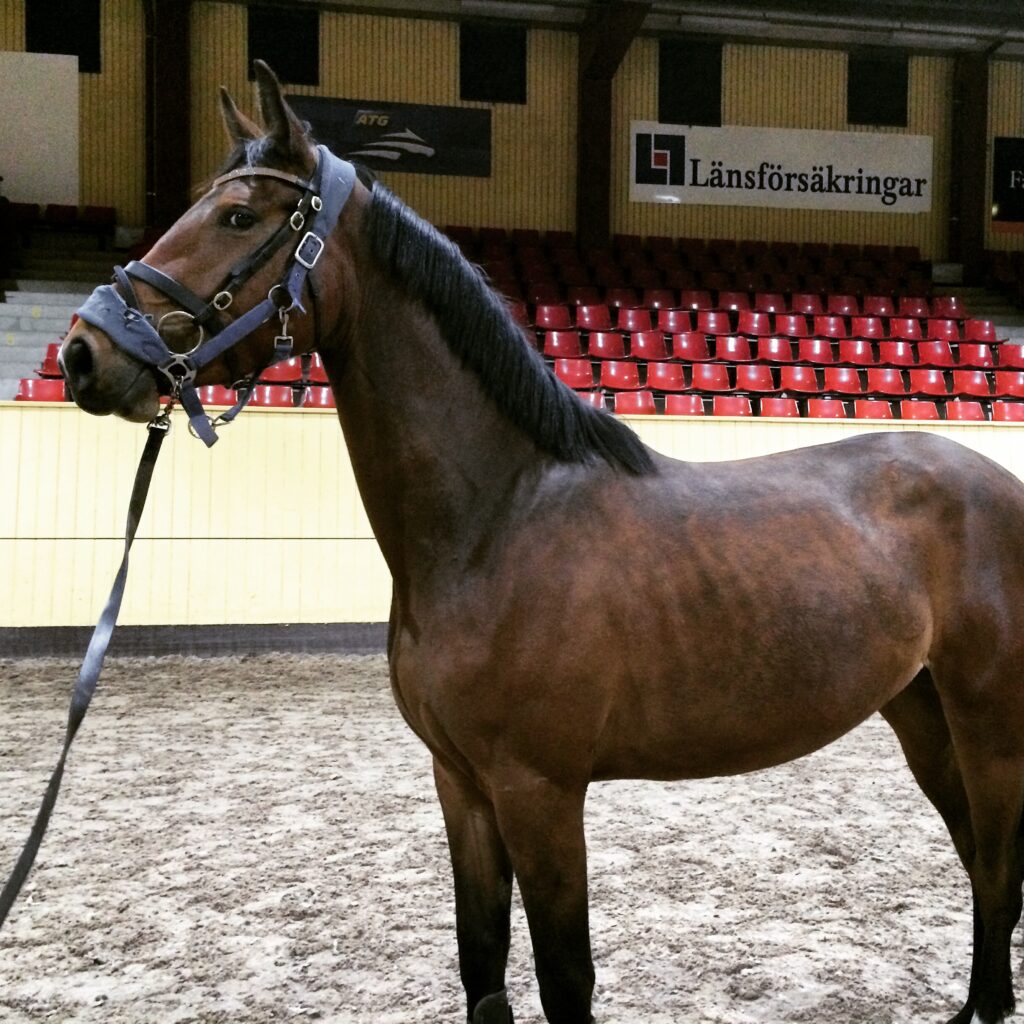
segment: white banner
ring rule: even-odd
[[[770,128],[680,126],[637,121],[631,124],[631,201],[650,202],[845,210],[897,213],[927,212],[931,209],[932,167],[932,137],[911,135]]]

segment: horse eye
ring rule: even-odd
[[[234,208],[225,214],[222,221],[225,225],[238,230],[246,230],[252,227],[256,222],[256,216],[249,210],[242,208]]]

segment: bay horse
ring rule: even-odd
[[[583,403],[558,382],[499,297],[453,245],[378,183],[353,179],[327,236],[271,246],[328,168],[331,181],[342,162],[314,143],[267,66],[257,66],[262,127],[246,117],[222,89],[221,108],[234,147],[221,176],[103,299],[175,352],[211,353],[201,366],[182,355],[177,386],[121,341],[110,321],[87,304],[62,345],[61,358],[75,400],[87,411],[145,422],[157,413],[163,392],[254,377],[272,356],[278,325],[266,317],[236,345],[209,348],[278,287],[294,253],[309,270],[296,298],[276,296],[280,323],[290,314],[295,352],[319,351],[331,383],[358,487],[394,584],[388,644],[391,683],[398,708],[431,753],[453,864],[460,970],[472,1024],[505,1024],[513,1019],[505,985],[513,879],[519,884],[532,940],[542,1006],[551,1024],[590,1023],[593,984],[583,812],[589,781],[626,777],[671,780],[750,772],[820,749],[879,710],[895,730],[913,775],[942,817],[971,882],[974,909],[973,961],[966,1002],[948,1024],[998,1024],[1014,1007],[1009,942],[1022,908],[1024,767],[1024,487],[1006,470],[950,441],[928,434],[874,434],[762,458],[691,465],[650,452],[622,422]],[[195,297],[204,305],[209,341],[196,328]]]

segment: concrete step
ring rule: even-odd
[[[0,375],[0,401],[8,401],[13,400],[19,388],[20,378],[8,378]]]
[[[10,332],[24,333],[29,332],[38,332],[50,335],[56,335],[67,331],[70,318],[64,315],[44,316],[23,315],[8,313],[4,307],[0,304],[0,336]]]
[[[86,290],[78,293],[70,292],[44,292],[16,291],[12,289],[6,293],[7,297],[6,303],[0,303],[0,311],[5,305],[28,306],[43,306],[57,310],[68,310],[73,313],[90,296]]]
[[[14,278],[18,282],[17,287],[34,290],[66,290],[81,291],[83,282],[89,284],[90,288],[110,280],[112,267],[91,269],[80,269],[68,268],[63,264],[38,269],[21,267],[14,269]],[[62,289],[53,289],[52,284],[58,281],[66,286]]]
[[[16,265],[20,269],[36,271],[43,267],[49,275],[54,269],[60,271],[65,268],[79,270],[85,269],[100,273],[108,273],[116,261],[111,254],[105,253],[94,254],[64,253],[41,254],[26,249],[19,254]]]
[[[49,343],[59,341],[61,336],[66,330],[66,326],[59,332],[48,333],[40,331],[0,331],[0,351],[7,349],[26,349],[44,351]]]
[[[87,294],[95,287],[101,284],[109,283],[109,276],[98,279],[94,276],[79,278],[62,274],[58,277],[44,278],[28,278],[20,276],[3,283],[3,288],[7,293],[28,291],[80,295],[83,291]]]

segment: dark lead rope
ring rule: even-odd
[[[58,795],[68,753],[95,691],[119,612],[126,583],[129,555],[144,507],[159,450],[170,426],[168,409],[149,425],[148,438],[137,470],[127,515],[124,554],[106,605],[94,629],[72,694],[63,748],[49,781],[39,810],[26,843],[0,895],[0,928],[5,921],[31,870],[45,833]]]

